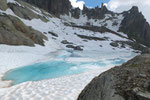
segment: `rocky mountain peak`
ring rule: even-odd
[[[134,6],[128,11],[127,12],[123,12],[124,16],[124,18],[121,23],[119,30],[119,31],[123,32],[127,34],[129,38],[134,39],[138,42],[143,44],[147,46],[150,46],[150,26],[148,22],[146,20],[142,13],[140,12],[139,11],[138,7]]]
[[[102,2],[101,7],[101,11],[106,12],[109,10],[107,8]]]
[[[137,6],[133,6],[129,11],[132,13],[138,13],[139,11],[138,7]]]

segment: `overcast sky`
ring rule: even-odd
[[[82,9],[84,4],[88,7],[94,7],[98,5],[99,6],[100,6],[102,1],[103,3],[107,4],[107,8],[110,10],[117,12],[121,12],[125,10],[129,10],[132,6],[138,6],[140,11],[144,14],[145,17],[148,21],[150,24],[150,0],[70,0],[73,6],[76,7],[80,7],[78,8]]]

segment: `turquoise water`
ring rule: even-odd
[[[8,71],[3,78],[5,80],[12,80],[14,85],[24,82],[29,81],[37,81],[45,79],[55,78],[64,76],[69,75],[77,74],[82,73],[89,70],[93,68],[91,68],[89,69],[89,66],[93,66],[92,65],[100,67],[104,67],[108,65],[109,64],[119,65],[125,62],[125,60],[121,59],[117,58],[119,59],[110,60],[109,59],[107,63],[99,61],[100,62],[90,62],[74,63],[62,61],[52,61],[39,63],[31,65],[18,68]]]

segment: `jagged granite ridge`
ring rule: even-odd
[[[146,20],[141,12],[140,13],[138,7],[134,6],[128,11],[124,12],[123,11],[124,17],[124,18],[121,23],[121,27],[120,25],[119,31],[123,32],[127,34],[129,38],[135,39],[136,41],[150,47],[150,26],[148,22]]]

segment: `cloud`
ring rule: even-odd
[[[150,0],[110,0],[107,5],[108,9],[109,9],[116,12],[122,12],[122,11],[131,9],[132,6],[138,6],[140,11],[141,11],[149,23],[150,23],[150,11],[149,13],[150,7]]]
[[[76,7],[74,8],[78,7],[82,10],[85,3],[84,1],[71,0],[70,1],[73,7]]]
[[[106,3],[103,4],[107,7],[109,5]]]

